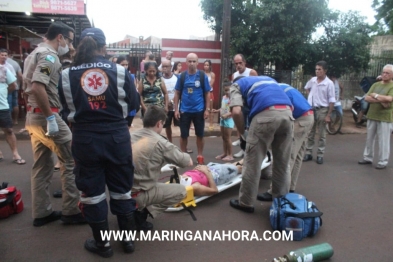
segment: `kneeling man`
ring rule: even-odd
[[[162,167],[167,163],[171,163],[180,167],[193,166],[192,160],[188,154],[183,152],[176,146],[160,135],[166,120],[167,115],[164,109],[154,106],[150,106],[146,112],[143,119],[144,128],[131,133],[131,141],[133,153],[133,160],[135,168],[134,173],[134,181],[132,191],[132,196],[136,201],[138,210],[135,214],[136,225],[138,230],[149,230],[153,228],[152,224],[146,221],[149,212],[154,218],[169,207],[182,201],[186,196],[186,190],[185,186],[178,184],[167,184],[158,182]]]

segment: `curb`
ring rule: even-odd
[[[362,128],[357,128],[354,123],[351,112],[350,110],[344,110],[344,118],[343,125],[341,129],[342,134],[338,134],[336,135],[359,134],[367,134],[367,129],[365,124]],[[25,122],[23,118],[20,118],[18,124],[13,127],[14,132],[16,136],[17,140],[30,140],[30,136],[27,131],[20,133],[19,132],[24,126]],[[206,137],[217,137],[221,136],[220,125],[215,121],[213,125],[213,131],[209,127],[209,123],[206,121],[204,135]],[[134,130],[138,130],[138,129],[142,128],[142,122],[138,117],[134,121]],[[237,136],[237,132],[236,129],[233,129],[232,136]],[[180,137],[179,131],[178,133],[173,133],[173,137]],[[4,137],[2,130],[0,130],[0,137]],[[194,136],[194,132],[190,132],[190,137]],[[332,137],[334,136],[330,135],[328,136]],[[164,133],[165,136],[165,130]],[[131,131],[132,133],[132,128]]]
[[[213,130],[205,129],[204,136],[205,137],[215,137],[221,136],[221,131],[219,130]],[[30,136],[27,131],[21,133],[17,132],[14,131],[15,135],[17,140],[30,140]],[[1,137],[5,139],[4,134],[1,130],[0,132],[0,137]],[[236,136],[237,134],[236,130],[232,131],[232,136]],[[172,136],[175,137],[180,137],[178,136]]]
[[[366,134],[368,132],[367,131],[366,127],[356,130],[351,128],[345,128],[345,127],[341,129],[342,134],[336,134],[337,136],[342,135],[362,134]],[[204,137],[220,137],[221,135],[221,131],[219,130],[212,130],[206,129],[204,133]],[[17,139],[18,140],[30,140],[30,136],[27,132],[19,133],[14,132]],[[234,129],[232,132],[232,136],[237,136],[237,133]],[[0,130],[0,137],[4,137],[4,133]],[[180,137],[178,136],[172,136],[175,137]],[[333,135],[328,135],[331,136],[335,136]]]

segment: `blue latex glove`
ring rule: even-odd
[[[46,118],[47,122],[47,131],[46,136],[54,136],[58,134],[59,130],[56,120],[56,119],[55,115],[52,115]]]

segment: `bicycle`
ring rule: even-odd
[[[331,114],[331,121],[330,123],[326,123],[326,128],[327,132],[331,135],[334,135],[340,132],[341,126],[342,128],[343,117],[338,111],[334,109]]]

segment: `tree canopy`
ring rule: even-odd
[[[393,33],[393,0],[373,0],[373,4],[372,6],[377,13],[375,17],[377,21],[376,25],[381,22],[389,29],[389,33]]]
[[[315,63],[320,60],[325,60],[328,64],[330,74],[334,74],[336,77],[340,77],[340,75],[352,72],[358,73],[363,70],[367,70],[370,59],[370,55],[369,46],[371,42],[371,37],[369,36],[372,30],[371,26],[366,23],[366,17],[362,17],[358,12],[351,11],[346,13],[342,13],[335,11],[337,12],[331,12],[328,19],[323,23],[324,33],[321,37],[313,42],[310,46],[309,55],[304,67],[306,73],[313,73],[314,71]]]
[[[289,70],[301,64],[314,67],[315,63],[323,58],[333,65],[337,72],[358,71],[364,68],[364,61],[370,57],[367,47],[370,41],[370,28],[364,21],[364,17],[356,17],[356,13],[341,13],[329,11],[326,0],[232,0],[231,23],[231,54],[242,53],[246,58],[248,64],[257,68],[270,63],[275,65],[276,70]],[[201,7],[204,14],[204,18],[212,29],[218,34],[222,33],[223,0],[201,0]],[[317,40],[312,40],[313,32],[322,27],[325,33]]]

